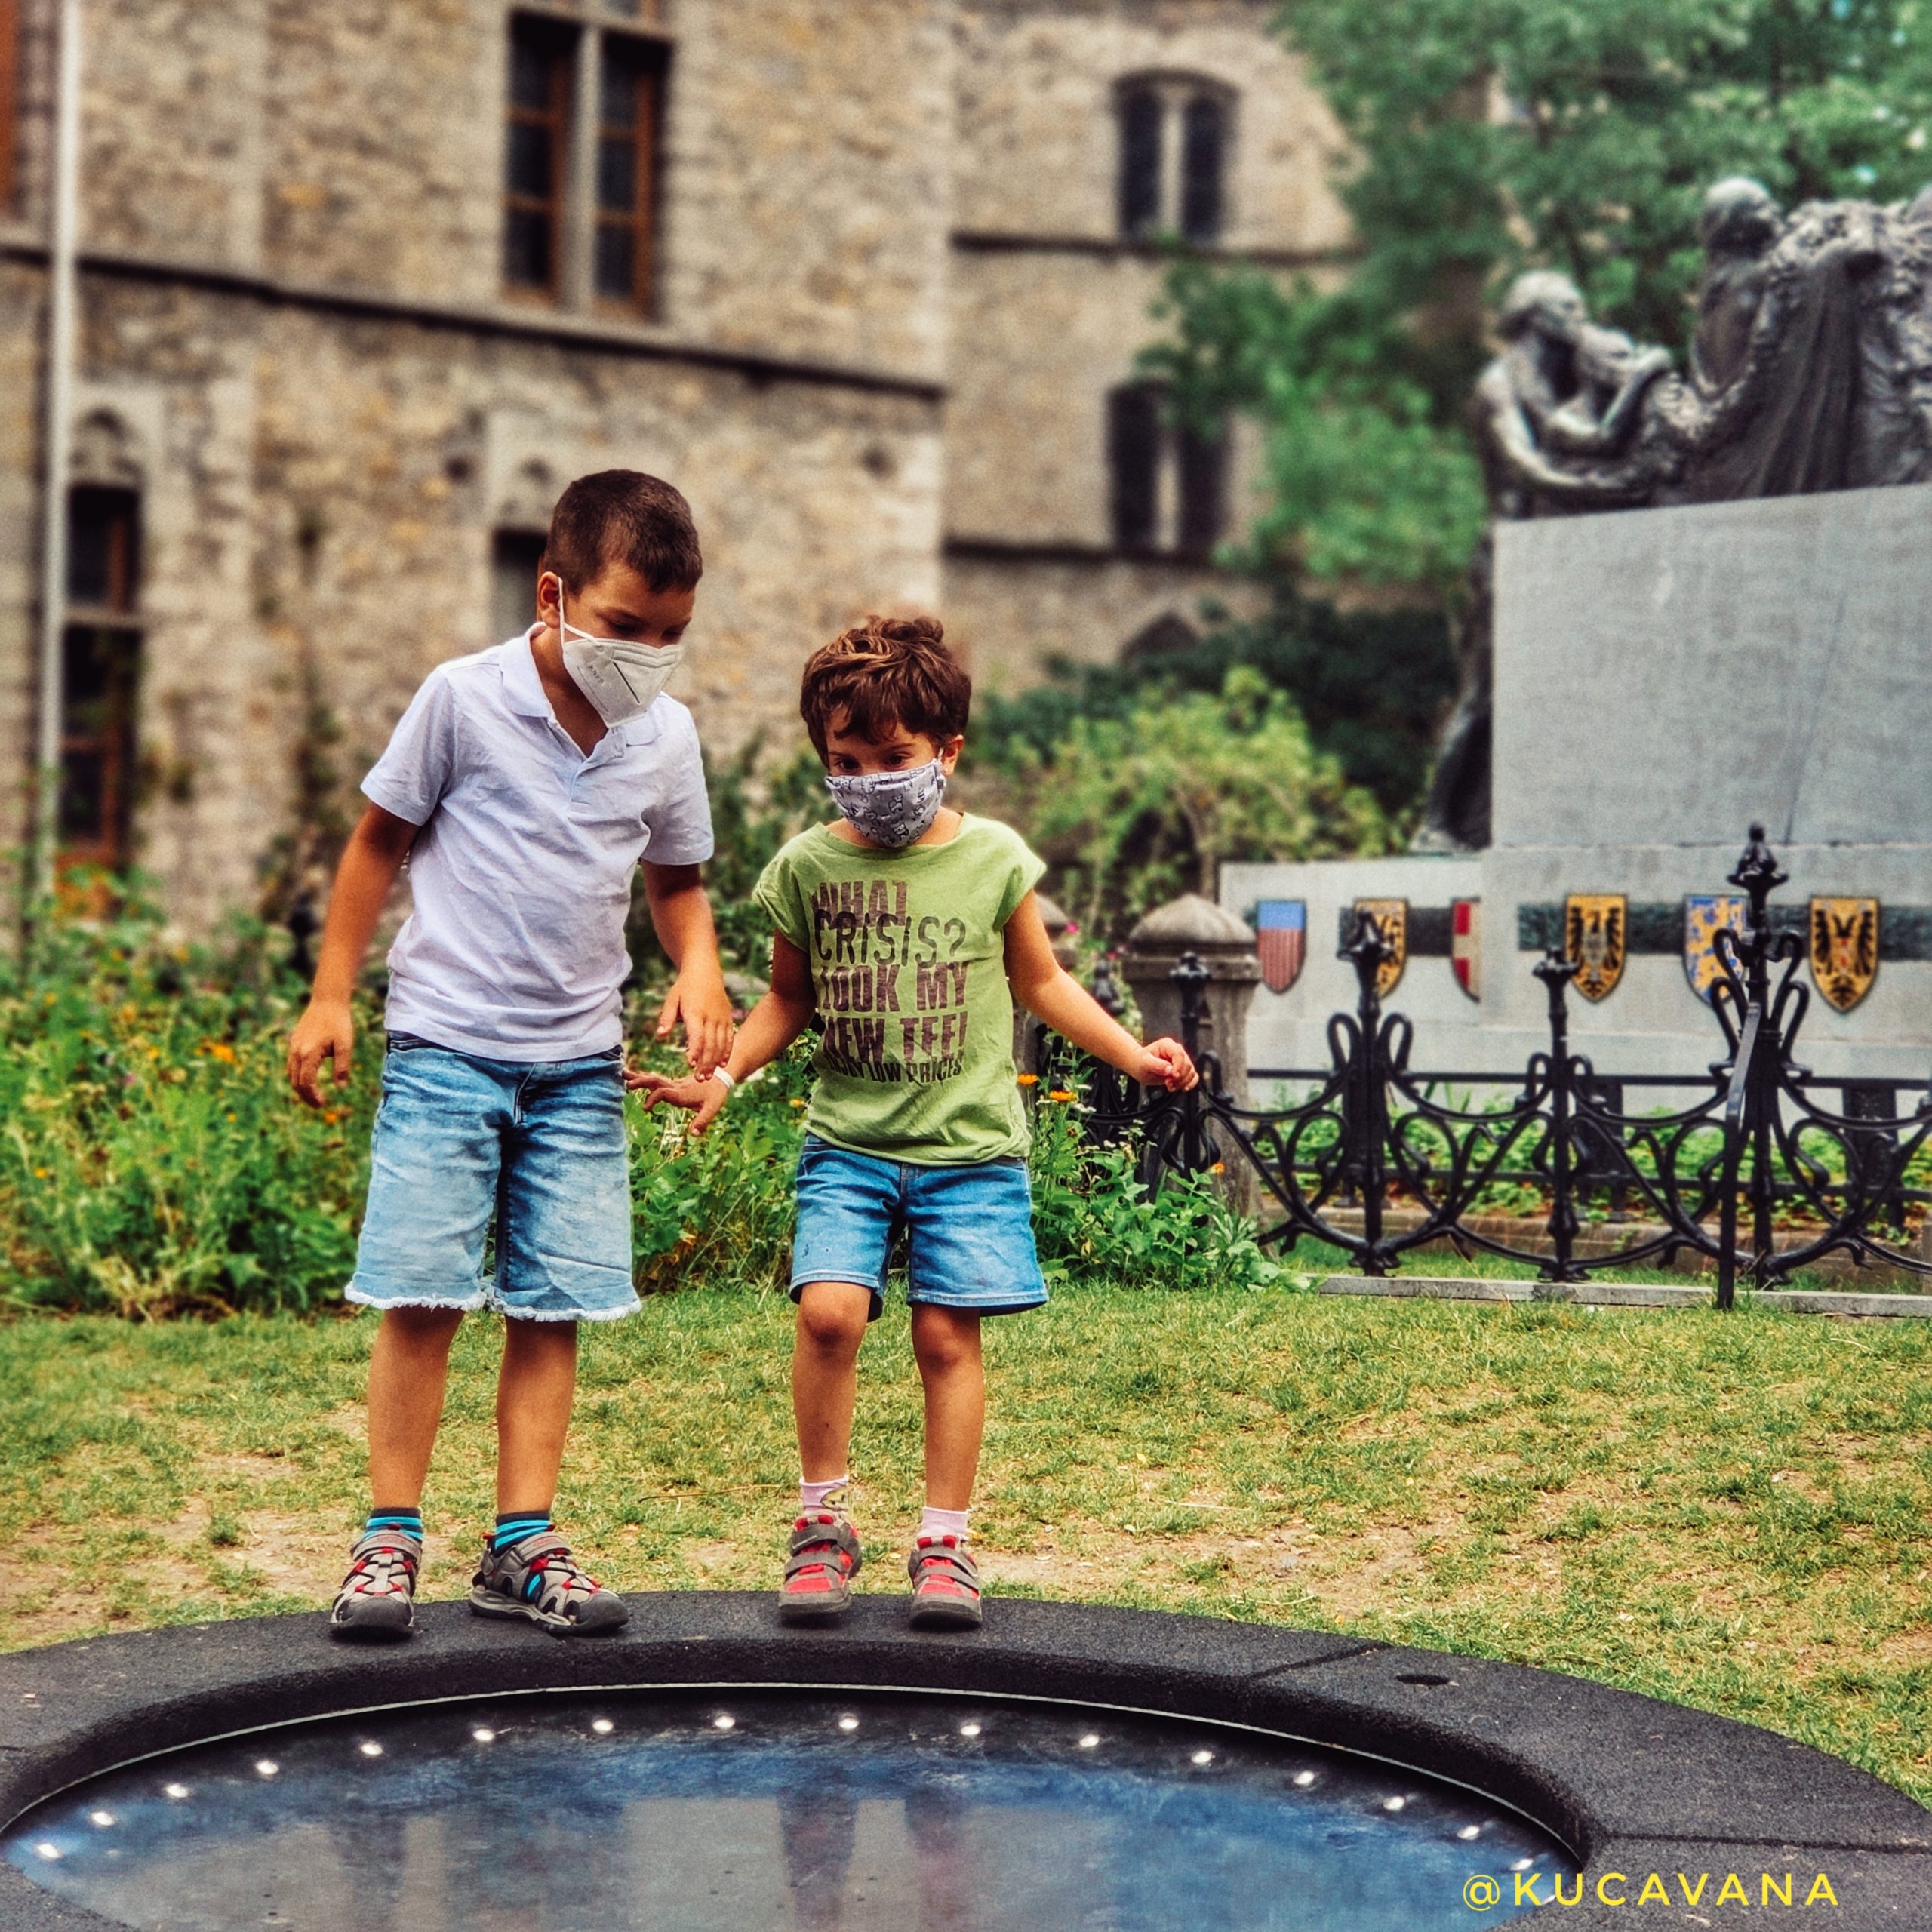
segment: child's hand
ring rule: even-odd
[[[1198,1084],[1199,1075],[1192,1060],[1181,1044],[1170,1038],[1164,1038],[1147,1044],[1142,1051],[1141,1064],[1131,1071],[1133,1077],[1143,1087],[1161,1086],[1171,1092],[1187,1091]]]
[[[296,1094],[312,1108],[320,1109],[326,1103],[318,1084],[322,1062],[327,1059],[333,1062],[334,1084],[340,1088],[349,1079],[353,1032],[352,1017],[348,1003],[311,1001],[294,1030],[288,1049],[287,1066],[288,1079]]]
[[[657,1073],[626,1069],[623,1076],[627,1088],[644,1093],[644,1106],[647,1111],[661,1102],[693,1112],[689,1132],[700,1137],[723,1106],[729,1091],[723,1081],[706,1076],[691,1075],[676,1079]]]
[[[734,1035],[732,1004],[721,977],[714,972],[699,975],[688,986],[681,977],[672,986],[657,1022],[655,1036],[660,1042],[668,1040],[681,1020],[685,1032],[686,1056],[697,1078],[703,1081],[728,1057]]]

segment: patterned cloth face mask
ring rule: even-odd
[[[826,783],[841,814],[865,838],[875,844],[895,851],[914,843],[933,825],[948,781],[940,762],[937,759],[924,764],[900,771],[826,777]]]
[[[659,647],[592,635],[570,624],[564,617],[561,584],[558,595],[558,626],[562,657],[568,672],[607,727],[615,727],[641,716],[656,700],[682,658],[684,642]]]

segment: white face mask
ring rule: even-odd
[[[558,580],[558,627],[562,657],[568,672],[607,726],[613,728],[642,715],[655,700],[680,663],[685,650],[683,640],[663,647],[597,637],[571,626],[564,617],[562,585]]]

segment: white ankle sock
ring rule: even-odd
[[[950,1536],[963,1543],[968,1537],[970,1509],[950,1511],[927,1506],[923,1509],[918,1533],[920,1538],[939,1538]]]
[[[848,1486],[850,1475],[842,1475],[825,1481],[801,1481],[799,1487],[801,1507],[806,1510],[815,1509],[823,1504],[828,1495]]]

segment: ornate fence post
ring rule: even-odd
[[[1579,1226],[1574,1201],[1574,1086],[1567,1037],[1567,990],[1578,964],[1559,946],[1552,946],[1532,970],[1547,991],[1551,1038],[1550,1060],[1549,1168],[1552,1190],[1552,1210],[1547,1224],[1554,1253],[1545,1278],[1561,1281],[1582,1278],[1582,1272],[1574,1263],[1574,1243]]]
[[[1352,964],[1358,980],[1358,1026],[1359,1037],[1346,1076],[1343,1092],[1344,1173],[1360,1191],[1364,1218],[1363,1272],[1373,1278],[1386,1275],[1389,1260],[1380,1251],[1387,1177],[1388,1078],[1386,1044],[1383,1039],[1379,978],[1383,968],[1394,958],[1394,952],[1372,915],[1359,911],[1352,937],[1337,953]]]
[[[1188,1044],[1202,1063],[1202,1091],[1195,1103],[1204,1115],[1209,1097],[1239,1109],[1250,1106],[1247,1069],[1247,1013],[1262,973],[1253,934],[1241,920],[1199,895],[1190,893],[1148,914],[1132,929],[1121,967],[1140,1009],[1146,1037],[1183,1037],[1191,1017],[1196,1038]],[[1243,1211],[1253,1212],[1258,1204],[1258,1189],[1251,1164],[1239,1158],[1225,1161],[1220,1183],[1225,1198]],[[1201,1150],[1208,1164],[1219,1158],[1209,1128]],[[1180,969],[1191,955],[1201,970]]]

